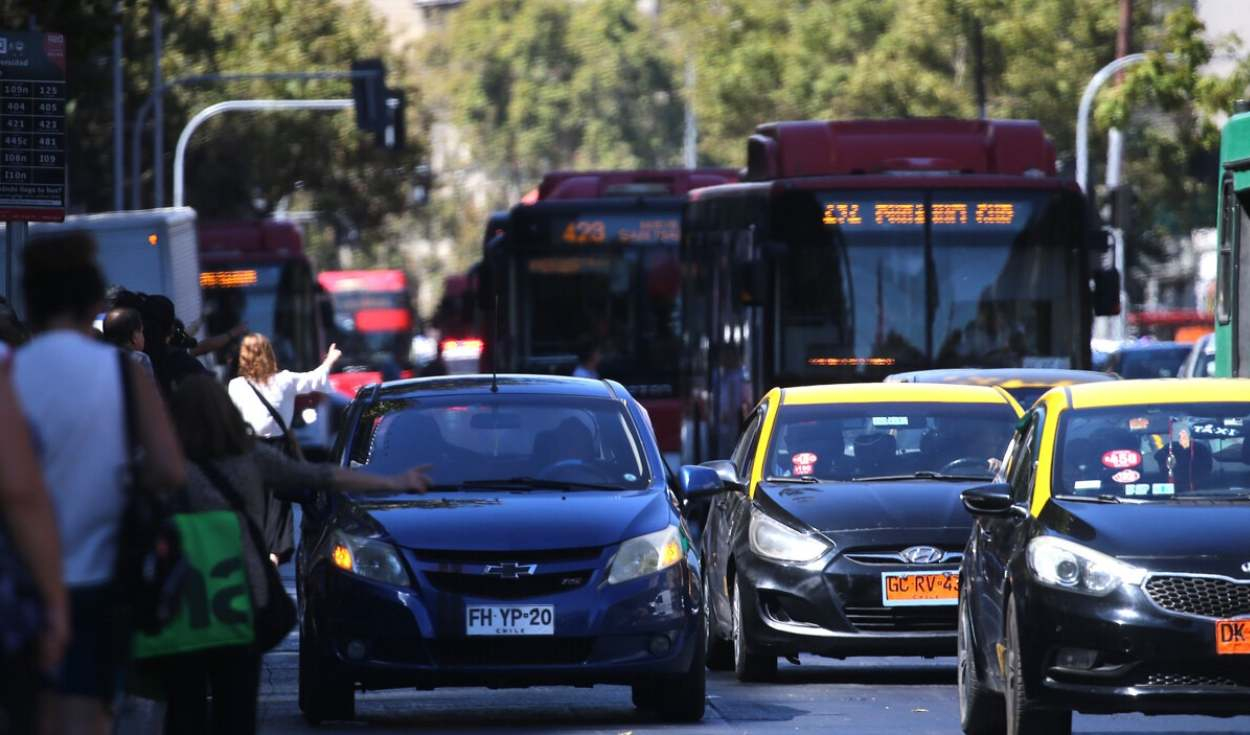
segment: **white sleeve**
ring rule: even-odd
[[[329,367],[324,364],[313,370],[301,373],[296,373],[288,371],[283,371],[284,381],[294,385],[294,391],[296,395],[318,392],[328,393],[332,389],[329,380]]]

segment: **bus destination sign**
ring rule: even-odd
[[[0,221],[64,221],[67,185],[66,146],[66,42],[63,34],[55,33],[0,31]]]
[[[677,215],[668,216],[652,214],[641,215],[608,215],[581,215],[554,223],[556,238],[565,244],[584,245],[629,244],[677,244],[680,239],[680,219]]]
[[[879,226],[918,226],[926,224],[926,205],[922,202],[889,201],[885,202],[871,202],[828,201],[823,204],[822,224],[846,227]],[[1008,226],[1015,224],[1017,214],[1017,204],[1012,202],[935,202],[929,205],[929,223],[933,225]]]

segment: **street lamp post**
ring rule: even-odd
[[[343,99],[312,99],[308,100],[288,99],[232,100],[211,105],[203,109],[190,119],[181,132],[176,146],[173,169],[173,206],[178,207],[185,206],[185,155],[191,136],[197,128],[207,120],[229,111],[258,111],[262,112],[292,110],[345,110],[354,108],[354,100],[350,98]]]

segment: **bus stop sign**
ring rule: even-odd
[[[55,33],[0,31],[0,221],[64,221],[67,186],[66,148],[66,42],[63,34]]]

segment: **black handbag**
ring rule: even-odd
[[[159,496],[139,489],[138,468],[142,460],[142,448],[138,442],[129,357],[119,350],[118,356],[121,375],[126,460],[124,479],[125,503],[120,528],[114,579],[118,592],[114,597],[119,608],[117,618],[122,630],[133,628],[148,634],[157,633],[176,616],[181,598],[182,586],[187,574],[187,567],[181,553],[177,529],[172,525],[170,509]]]
[[[261,554],[268,600],[264,606],[253,604],[255,633],[254,647],[258,653],[263,653],[277,646],[297,624],[297,611],[286,591],[276,567],[263,557],[267,550],[261,530],[247,512],[244,502],[219,469],[206,462],[198,465],[203,472],[222,496],[241,517],[257,552]]]

